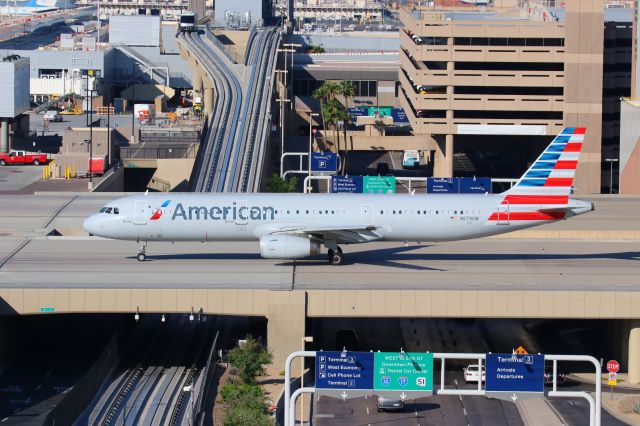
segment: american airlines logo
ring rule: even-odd
[[[214,206],[210,207],[202,206],[183,206],[182,203],[178,203],[173,211],[172,220],[180,219],[183,220],[226,220],[232,221],[241,220],[252,220],[257,221],[274,220],[275,216],[275,208],[270,206],[247,206],[243,205],[239,206],[234,201],[233,204],[226,206]]]
[[[170,205],[170,200],[166,200],[161,206],[160,208],[156,209],[150,219],[151,220],[156,220],[160,219],[163,213],[163,210],[161,209],[168,207],[169,203]]]

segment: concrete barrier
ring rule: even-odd
[[[92,401],[104,381],[118,364],[120,357],[120,350],[121,340],[119,334],[114,334],[98,359],[69,392],[65,395],[64,399],[49,412],[42,424],[43,426],[70,425],[74,423],[84,410]]]

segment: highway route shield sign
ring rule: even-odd
[[[617,373],[615,372],[611,372],[609,373],[608,384],[610,386],[617,386]]]
[[[537,354],[521,355],[515,354],[486,354],[486,385],[485,389],[486,395],[495,398],[509,400],[515,403],[519,399],[540,397],[544,397],[544,355]]]
[[[325,351],[319,351],[316,355],[316,369],[315,373],[316,393],[318,394],[339,397],[343,399],[358,397],[371,394],[373,387],[373,360],[374,356],[373,352]]]
[[[374,357],[374,394],[381,396],[397,397],[403,400],[407,398],[417,398],[433,394],[433,354],[421,352],[417,353],[403,352],[375,352]]]

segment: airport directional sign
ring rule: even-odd
[[[316,353],[316,364],[315,381],[316,392],[320,394],[341,397],[342,399],[353,398],[370,394],[373,387],[373,372],[374,356],[373,352],[351,352],[347,351],[337,352],[322,351]]]
[[[403,400],[407,398],[417,398],[433,394],[433,353],[387,352],[375,352],[374,357],[374,394],[382,396],[397,397]]]
[[[534,354],[524,355],[523,354],[486,354],[486,382],[485,391],[487,396],[491,396],[495,398],[510,400],[515,402],[519,399],[537,397],[542,397],[544,394],[544,355]]]
[[[363,193],[380,193],[384,194],[389,193],[396,193],[396,180],[395,176],[363,176]]]

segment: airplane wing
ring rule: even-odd
[[[348,244],[354,244],[379,240],[383,237],[377,231],[375,226],[358,225],[350,226],[338,225],[334,226],[330,225],[312,225],[308,226],[286,225],[274,229],[272,228],[268,234],[284,234],[300,236],[322,240],[335,240],[339,243]]]

